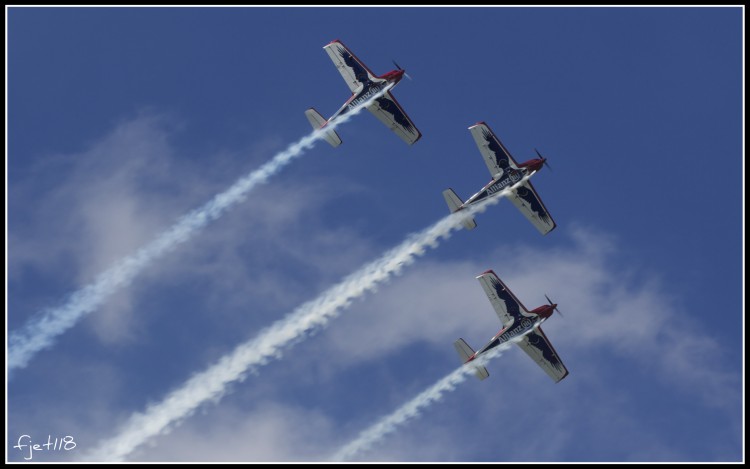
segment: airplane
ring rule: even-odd
[[[557,304],[554,303],[545,295],[549,303],[528,311],[523,305],[491,269],[477,277],[501,321],[504,327],[483,348],[476,352],[461,338],[454,342],[454,347],[465,365],[495,347],[517,337],[522,336],[521,340],[516,342],[522,350],[532,358],[554,381],[558,382],[568,375],[568,371],[553,347],[542,330],[540,325],[550,317],[557,308]],[[472,365],[475,369],[475,375],[482,381],[490,375],[483,365]]]
[[[389,91],[397,85],[404,76],[408,76],[402,68],[394,61],[396,69],[376,77],[340,40],[334,40],[324,48],[351,90],[353,94],[336,113],[327,120],[313,108],[308,109],[305,113],[313,129],[321,129],[339,117],[352,110],[378,93],[385,90],[384,94],[366,108],[410,146],[421,138],[421,133],[416,127]],[[342,143],[341,139],[334,130],[327,130],[324,135],[325,140],[335,148]]]
[[[492,176],[492,180],[464,203],[451,187],[442,192],[452,214],[470,205],[499,194],[502,190],[510,186],[513,194],[509,197],[513,203],[523,214],[543,235],[553,230],[557,225],[547,210],[530,181],[526,180],[521,185],[516,184],[526,175],[530,176],[539,171],[543,165],[548,165],[545,158],[536,150],[538,157],[519,164],[515,162],[509,152],[492,131],[483,121],[468,128],[475,141]],[[473,217],[466,217],[461,224],[469,231],[477,226]]]

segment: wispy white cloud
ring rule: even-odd
[[[475,400],[482,411],[453,415],[455,400],[437,405],[395,437],[363,456],[380,460],[425,460],[435,456],[440,460],[481,459],[481,447],[470,457],[466,451],[473,443],[458,430],[464,425],[492,426],[489,416],[507,413],[507,402],[496,397],[507,392],[506,372],[535,400],[550,400],[552,391],[573,402],[575,395],[564,390],[574,386],[582,394],[600,386],[588,399],[588,414],[579,406],[551,405],[525,415],[518,428],[531,433],[535,419],[542,418],[551,430],[548,440],[520,448],[507,448],[508,460],[555,460],[577,441],[570,436],[570,422],[587,417],[587,424],[601,433],[619,431],[638,443],[635,460],[685,460],[680,448],[657,439],[645,424],[614,410],[605,412],[605,406],[636,411],[626,394],[609,383],[595,383],[594,377],[601,379],[605,359],[637,365],[644,369],[644,378],[673,383],[676,395],[700,397],[700,405],[718,405],[733,410],[737,407],[737,376],[718,364],[726,350],[710,336],[700,336],[700,328],[685,319],[662,279],[631,267],[624,268],[616,256],[617,240],[584,229],[554,235],[573,234],[572,242],[555,249],[517,245],[484,254],[482,261],[442,262],[429,258],[353,307],[353,311],[305,350],[305,356],[285,363],[302,382],[312,378],[303,371],[313,365],[324,373],[315,379],[336,380],[340,372],[394,356],[416,342],[451,367],[458,363],[450,344],[458,335],[479,346],[496,331],[499,324],[474,276],[488,268],[494,268],[530,308],[544,302],[543,292],[559,303],[566,317],[548,322],[544,328],[572,370],[565,387],[550,387],[545,375],[532,367],[525,355],[509,352],[503,360],[490,365],[491,379],[483,389],[467,383],[454,398]],[[245,205],[232,223],[236,230],[212,230],[201,238],[211,246],[204,252],[192,250],[155,268],[154,275],[166,282],[187,278],[186,266],[224,292],[207,300],[218,315],[229,298],[240,308],[245,298],[258,296],[281,304],[289,294],[282,271],[259,278],[244,272],[237,239],[245,236],[249,245],[289,244],[285,249],[300,266],[338,264],[335,270],[342,272],[349,264],[332,250],[307,248],[334,243],[343,233],[307,230],[322,237],[307,244],[274,235],[300,220],[300,215],[320,208],[307,202],[321,193],[313,186],[291,194],[274,187],[264,188],[264,196],[282,203],[276,207]],[[131,230],[119,247],[97,248],[101,261],[87,261],[74,270],[94,272],[115,257],[114,250],[127,250],[158,229],[164,213],[180,213],[174,200],[159,208],[142,197],[121,206],[122,210],[143,210],[148,218],[138,220],[144,234]],[[106,422],[123,418],[122,409],[113,416],[109,407],[123,399],[111,397],[123,391],[113,388],[95,408],[97,415],[68,417],[97,428],[89,442],[113,430]],[[181,446],[175,433],[151,440],[157,446],[138,453],[143,460],[191,460],[195,457],[179,458]],[[269,460],[325,459],[343,442],[340,434],[317,442],[326,451],[301,453],[280,444]],[[399,404],[379,409],[370,407],[350,412],[349,432],[356,432]],[[372,255],[371,247],[353,231],[341,245],[362,260]],[[431,418],[447,414],[455,417],[457,428],[425,429]],[[243,230],[240,219],[256,220],[255,216],[269,222],[259,225],[261,232]],[[264,460],[253,456],[226,456],[217,451],[215,460]],[[82,425],[60,423],[58,427],[85,436]],[[286,418],[301,421],[310,416],[287,408]],[[208,408],[205,416],[195,417],[203,423],[224,406]],[[305,439],[302,429],[288,429],[290,439]],[[111,235],[95,226],[90,240]],[[275,266],[252,248],[253,260]],[[113,313],[113,324],[101,328],[102,335],[124,315]],[[572,340],[572,328],[579,329],[584,340]],[[319,424],[340,427],[343,423],[320,420]],[[131,182],[120,176],[124,194]],[[90,226],[97,222],[96,209],[92,209]],[[160,451],[164,445],[175,449],[168,455]],[[122,306],[126,313],[131,300],[125,297]],[[303,299],[305,290],[298,288],[297,301]],[[398,396],[398,390],[387,388],[386,392]],[[666,326],[654,334],[653,325]],[[419,446],[419,451],[409,450],[409,444]],[[267,255],[276,256],[278,250],[272,248]],[[178,435],[190,435],[192,426]],[[49,420],[40,414],[36,422]],[[103,212],[110,202],[102,200]],[[183,454],[193,454],[186,445]],[[273,389],[272,382],[261,385]]]
[[[50,346],[54,338],[74,325],[79,319],[95,310],[110,296],[129,284],[138,274],[155,261],[192,237],[194,233],[221,216],[236,204],[243,201],[252,189],[265,182],[288,164],[311,148],[324,134],[316,130],[276,154],[259,168],[236,181],[232,186],[216,195],[207,203],[183,216],[171,227],[134,253],[118,261],[98,276],[94,282],[72,293],[62,306],[41,311],[19,330],[15,330],[9,337],[8,366],[10,371],[26,366],[31,358],[39,351]],[[326,128],[331,130],[348,121],[386,91],[380,91],[353,110],[339,117]]]
[[[671,344],[633,326],[630,346],[611,347],[605,339],[622,340],[615,326],[634,308],[645,308],[644,317],[656,311],[670,319],[680,316],[671,296],[654,287],[660,282],[635,271],[624,281],[611,241],[587,230],[570,231],[571,240],[556,248],[531,248],[524,245],[508,247],[483,255],[481,263],[472,259],[456,262],[428,260],[405,272],[399,280],[380,286],[378,293],[352,305],[353,311],[305,346],[303,354],[285,362],[283,368],[294,384],[331,389],[341,378],[340,372],[395,358],[416,343],[438,362],[444,361],[446,372],[459,363],[450,343],[460,335],[479,346],[500,327],[491,306],[474,276],[488,268],[494,268],[529,308],[542,303],[547,292],[560,306],[566,316],[546,322],[545,331],[570,369],[572,374],[557,386],[520,351],[511,349],[502,359],[489,364],[490,378],[483,382],[470,381],[404,427],[396,437],[388,437],[360,456],[367,460],[488,460],[490,452],[472,439],[473,432],[495,428],[497,418],[506,418],[517,394],[537,404],[524,407],[513,428],[516,433],[532,435],[543,425],[546,437],[518,446],[503,446],[504,459],[515,461],[557,461],[566,454],[584,454],[584,447],[599,443],[603,450],[590,453],[581,460],[690,460],[683,447],[660,436],[648,420],[640,420],[641,411],[629,388],[622,388],[614,366],[640,368],[640,388],[647,382],[658,389],[668,386],[676,398],[689,400],[706,395],[714,385],[694,383],[692,377],[669,372],[670,358],[653,354],[670,350]],[[344,435],[356,434],[383,414],[389,413],[410,396],[415,383],[395,386],[389,380],[372,379],[373,392],[392,395],[392,407],[361,406],[341,410],[349,418],[337,421],[319,414],[307,423],[286,429],[291,442],[311,438],[320,451],[301,451],[278,442],[271,453],[251,451],[244,455],[215,453],[214,460],[324,460],[349,439]],[[202,422],[212,422],[211,415],[226,411],[221,407],[210,407],[178,430],[146,439],[150,442],[132,455],[139,460],[193,460],[191,449],[182,442],[200,438]],[[284,400],[275,397],[274,383],[258,380],[250,388],[260,391],[257,407]],[[686,322],[672,321],[679,338],[701,337],[700,331]],[[575,333],[587,320],[603,321],[599,334],[588,331],[577,341]],[[286,404],[287,412],[282,419],[304,422],[310,416],[300,409]],[[699,366],[704,371],[732,377],[733,371],[706,364]],[[739,405],[737,392],[724,390],[723,398],[733,410]],[[616,433],[633,444],[620,451],[609,436]],[[594,319],[611,300],[625,303],[617,309],[604,309],[605,318]],[[316,426],[322,427],[317,439],[308,436]],[[285,425],[268,421],[269,429]],[[425,378],[420,372],[413,377],[416,382]],[[324,429],[333,427],[341,430],[330,434]],[[609,283],[621,284],[621,290],[610,287]],[[700,398],[697,409],[707,406]]]
[[[170,116],[143,112],[119,123],[106,135],[81,152],[44,156],[14,178],[9,187],[9,293],[13,302],[9,321],[13,330],[27,311],[37,310],[57,299],[60,292],[89,281],[113,262],[144,244],[184,207],[184,203],[199,194],[190,193],[197,185],[189,170],[175,154],[171,140],[180,125]],[[111,343],[131,340],[132,299],[127,287],[112,296],[88,325],[94,329],[100,340]],[[35,295],[25,295],[18,289],[35,287]],[[211,183],[205,180],[201,187],[206,187]]]
[[[131,456],[133,461],[307,461],[322,459],[321,452],[337,434],[336,424],[318,410],[271,400],[263,400],[251,409],[241,409],[231,406],[217,408],[210,412],[197,415],[188,423],[172,432],[167,438],[147,444]]]
[[[421,232],[409,235],[406,240],[348,276],[341,282],[265,329],[254,339],[239,345],[232,352],[204,371],[196,374],[181,387],[171,393],[159,403],[151,406],[146,412],[134,414],[118,435],[102,444],[87,457],[95,461],[109,456],[119,461],[151,437],[166,431],[173,425],[190,415],[205,401],[221,399],[230,383],[243,379],[250,368],[264,365],[274,358],[280,357],[284,348],[303,339],[307,335],[326,325],[355,299],[372,290],[408,265],[412,263],[429,248],[437,247],[441,238],[448,238],[454,230],[458,230],[463,219],[482,212],[509,193],[510,187],[501,192],[496,197],[471,206],[460,212],[447,216]],[[527,175],[519,183],[527,180]]]
[[[351,460],[377,443],[387,435],[398,430],[400,426],[417,417],[431,405],[441,400],[444,394],[456,390],[457,386],[465,380],[467,376],[473,373],[473,368],[469,366],[461,366],[448,374],[391,413],[387,415],[362,432],[354,439],[336,451],[331,458],[334,461],[342,461]],[[478,357],[473,363],[477,366],[485,366],[491,359],[495,358],[513,345],[509,341]],[[522,338],[518,337],[511,342],[517,342]]]
[[[702,332],[702,328],[680,313],[682,301],[669,293],[658,276],[644,271],[628,271],[616,262],[615,246],[610,238],[581,228],[568,231],[570,241],[556,248],[533,248],[525,245],[500,248],[488,256],[485,264],[469,261],[423,264],[398,282],[383,288],[375,299],[357,306],[362,314],[356,319],[346,318],[328,333],[327,353],[342,363],[380,358],[413,341],[443,344],[457,333],[471,341],[488,338],[498,330],[500,324],[474,276],[487,269],[494,269],[529,309],[545,303],[544,294],[548,294],[559,305],[565,316],[546,323],[544,327],[556,347],[582,354],[600,346],[633,360],[646,361],[674,379],[684,382],[703,381],[704,385],[685,387],[711,401],[716,395],[710,383],[720,383],[729,390],[737,388],[726,384],[733,379],[726,369],[710,365],[726,352],[718,342]],[[369,332],[368,337],[360,337],[353,331],[364,324]],[[377,339],[388,336],[387,342]]]
[[[510,354],[507,360],[490,365],[490,382],[514,380],[532,387],[533,391],[525,390],[530,400],[549,399],[551,392],[561,404],[581,393],[592,393],[591,398],[570,407],[554,426],[542,409],[531,409],[523,414],[527,424],[542,419],[552,428],[559,428],[541,448],[533,450],[534,445],[509,448],[509,460],[554,460],[570,449],[571,430],[566,429],[569,419],[578,419],[577,412],[595,419],[595,425],[603,425],[593,416],[602,414],[598,406],[615,406],[619,389],[612,389],[601,369],[615,367],[646,370],[643,377],[657,387],[667,387],[683,399],[700,398],[700,408],[722,407],[724,418],[731,419],[739,404],[739,377],[736,370],[717,365],[719,356],[730,352],[681,314],[681,303],[671,296],[657,277],[642,271],[624,272],[617,263],[613,241],[584,229],[572,230],[572,245],[553,249],[518,246],[497,251],[488,256],[495,264],[476,264],[469,283],[452,278],[450,272],[463,275],[466,263],[422,264],[400,281],[384,288],[373,300],[359,306],[360,317],[349,316],[335,325],[327,335],[325,352],[321,354],[335,377],[335,370],[384,359],[409,343],[432,344],[447,351],[453,339],[461,335],[471,342],[488,338],[496,332],[497,320],[490,305],[473,276],[488,268],[495,268],[529,309],[545,302],[543,294],[548,292],[567,316],[546,322],[544,329],[572,372],[565,382],[555,386],[522,353]],[[635,412],[622,412],[608,419],[616,428],[642,435],[638,460],[690,459],[673,444],[652,445],[657,435],[649,440]],[[377,459],[412,460],[404,453],[394,453],[388,442],[365,456]],[[477,336],[467,318],[465,327],[457,326],[456,315],[491,319]],[[496,399],[494,408],[486,408],[487,415],[504,415],[507,411],[508,396]],[[423,444],[410,430],[408,438],[416,445]],[[625,395],[621,409],[633,405],[631,398]],[[456,305],[455,296],[466,300],[464,309]],[[356,333],[363,329],[362,322],[366,323],[367,336]],[[414,300],[420,303],[420,308],[407,308]],[[483,393],[490,400],[494,390]],[[493,426],[491,418],[482,425]],[[415,315],[415,321],[403,317]],[[446,412],[438,405],[436,412]],[[610,449],[600,454],[614,454]],[[599,389],[585,388],[592,384]]]

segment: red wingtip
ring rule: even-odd
[[[340,43],[344,44],[338,39],[334,39],[336,40],[333,40],[326,45],[329,45],[335,43]]]
[[[485,125],[487,124],[483,121],[480,121],[469,127],[469,129],[470,129],[479,125]]]

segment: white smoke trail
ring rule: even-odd
[[[424,253],[426,247],[437,248],[440,238],[446,239],[459,228],[462,220],[486,209],[510,193],[510,188],[506,188],[495,197],[447,216],[421,232],[407,236],[405,241],[379,258],[346,277],[338,284],[328,289],[315,299],[303,304],[286,316],[260,332],[257,337],[237,346],[235,350],[204,371],[194,375],[181,387],[167,395],[164,400],[147,408],[145,412],[134,414],[115,437],[102,443],[84,458],[95,461],[122,460],[139,446],[154,437],[165,432],[191,414],[203,403],[210,400],[219,401],[231,382],[243,379],[249,370],[266,364],[273,358],[280,358],[284,347],[294,344],[302,340],[304,336],[325,325],[354,300],[415,261],[416,257]],[[518,184],[526,180],[526,175]]]
[[[289,146],[255,171],[241,178],[226,190],[216,195],[207,203],[183,216],[170,228],[133,254],[122,259],[98,276],[94,282],[71,294],[62,306],[42,311],[33,316],[21,329],[13,332],[8,339],[8,372],[26,366],[36,353],[52,345],[54,338],[73,326],[80,319],[100,306],[105,299],[121,288],[129,284],[134,278],[154,261],[187,240],[199,230],[222,215],[230,208],[245,198],[248,192],[258,185],[265,182],[296,158],[302,155],[324,136],[323,132],[316,130]],[[332,130],[349,120],[388,90],[382,90],[360,105],[329,124],[325,130]]]
[[[443,395],[456,389],[458,385],[464,381],[468,375],[474,373],[474,366],[461,366],[453,371],[389,415],[383,418],[360,434],[357,438],[337,451],[332,457],[332,461],[348,461],[360,453],[368,449],[374,444],[406,422],[420,415],[421,410],[442,399]],[[523,336],[519,336],[479,356],[472,362],[479,366],[484,366],[490,360],[500,355]]]

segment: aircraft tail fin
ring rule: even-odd
[[[460,338],[454,342],[454,346],[458,354],[461,359],[462,363],[466,363],[470,358],[474,356],[474,350],[461,338]],[[486,367],[477,365],[469,365],[474,367],[476,375],[478,379],[483,380],[487,378],[489,374]]]
[[[305,111],[305,114],[312,127],[317,130],[322,128],[327,124],[327,120],[318,112],[313,107]],[[342,142],[342,140],[334,130],[326,130],[328,131],[323,131],[325,140],[332,146],[335,147],[339,146]]]
[[[447,204],[451,212],[454,213],[461,209],[463,202],[458,196],[452,189],[448,188],[442,193]],[[468,230],[474,229],[477,225],[473,217],[467,217],[462,220],[462,225]]]

